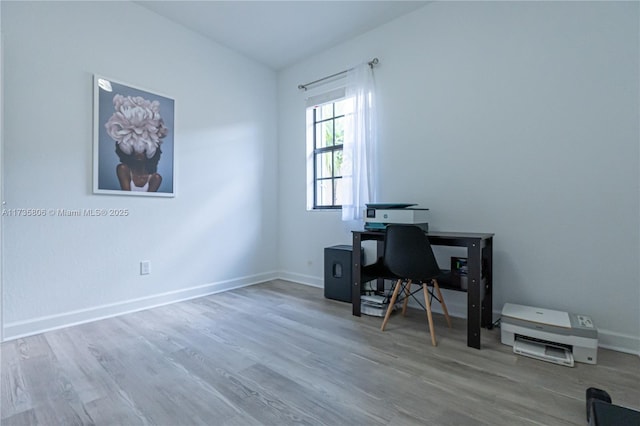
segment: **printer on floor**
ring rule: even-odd
[[[501,322],[501,343],[512,346],[514,353],[546,361],[568,366],[574,366],[574,361],[592,364],[596,364],[597,360],[598,336],[597,331],[590,317],[583,315],[578,315],[565,312],[508,303],[503,306]]]

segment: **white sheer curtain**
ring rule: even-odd
[[[342,174],[343,178],[342,189],[342,219],[351,229],[360,228],[364,220],[364,213],[365,205],[376,201],[376,190],[377,186],[376,177],[377,127],[376,110],[375,87],[372,68],[367,62],[348,70],[345,95],[350,101],[347,106],[344,144],[343,149],[344,160]]]

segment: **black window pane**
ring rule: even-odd
[[[316,155],[316,179],[324,178],[328,178],[332,177],[332,169],[333,171],[332,162],[332,151],[326,152]]]
[[[343,151],[340,149],[341,150],[337,150],[333,151],[333,176],[335,177],[342,176]]]
[[[331,146],[334,144],[333,139],[334,138],[333,131],[333,120],[316,124],[316,148],[322,148]]]
[[[332,180],[321,180],[317,181],[316,186],[316,206],[333,206],[333,191]]]
[[[344,131],[345,133],[344,125],[345,121],[344,117],[339,118],[335,119],[335,139],[334,141],[335,145],[342,145],[344,142]]]

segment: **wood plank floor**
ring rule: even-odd
[[[1,347],[1,425],[245,425],[585,425],[585,390],[592,385],[609,391],[615,403],[640,410],[640,357],[599,349],[598,365],[577,364],[573,369],[512,355],[511,348],[501,344],[499,330],[483,330],[482,351],[466,347],[466,321],[453,318],[453,329],[448,329],[443,317],[434,315],[439,346],[431,347],[424,311],[410,310],[406,318],[394,314],[384,333],[379,331],[381,318],[351,316],[350,304],[324,299],[322,290],[280,280],[3,343]]]

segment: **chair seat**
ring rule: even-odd
[[[384,264],[383,258],[379,258],[375,263],[363,266],[361,274],[363,283],[379,278],[392,280],[396,280],[400,278],[406,279],[406,277],[401,277],[394,274]],[[443,288],[459,289],[459,285],[453,285],[452,274],[451,270],[441,270],[439,274],[437,275],[421,279],[411,279],[415,284],[424,281],[429,281],[432,279],[436,279],[440,283],[440,287]]]

